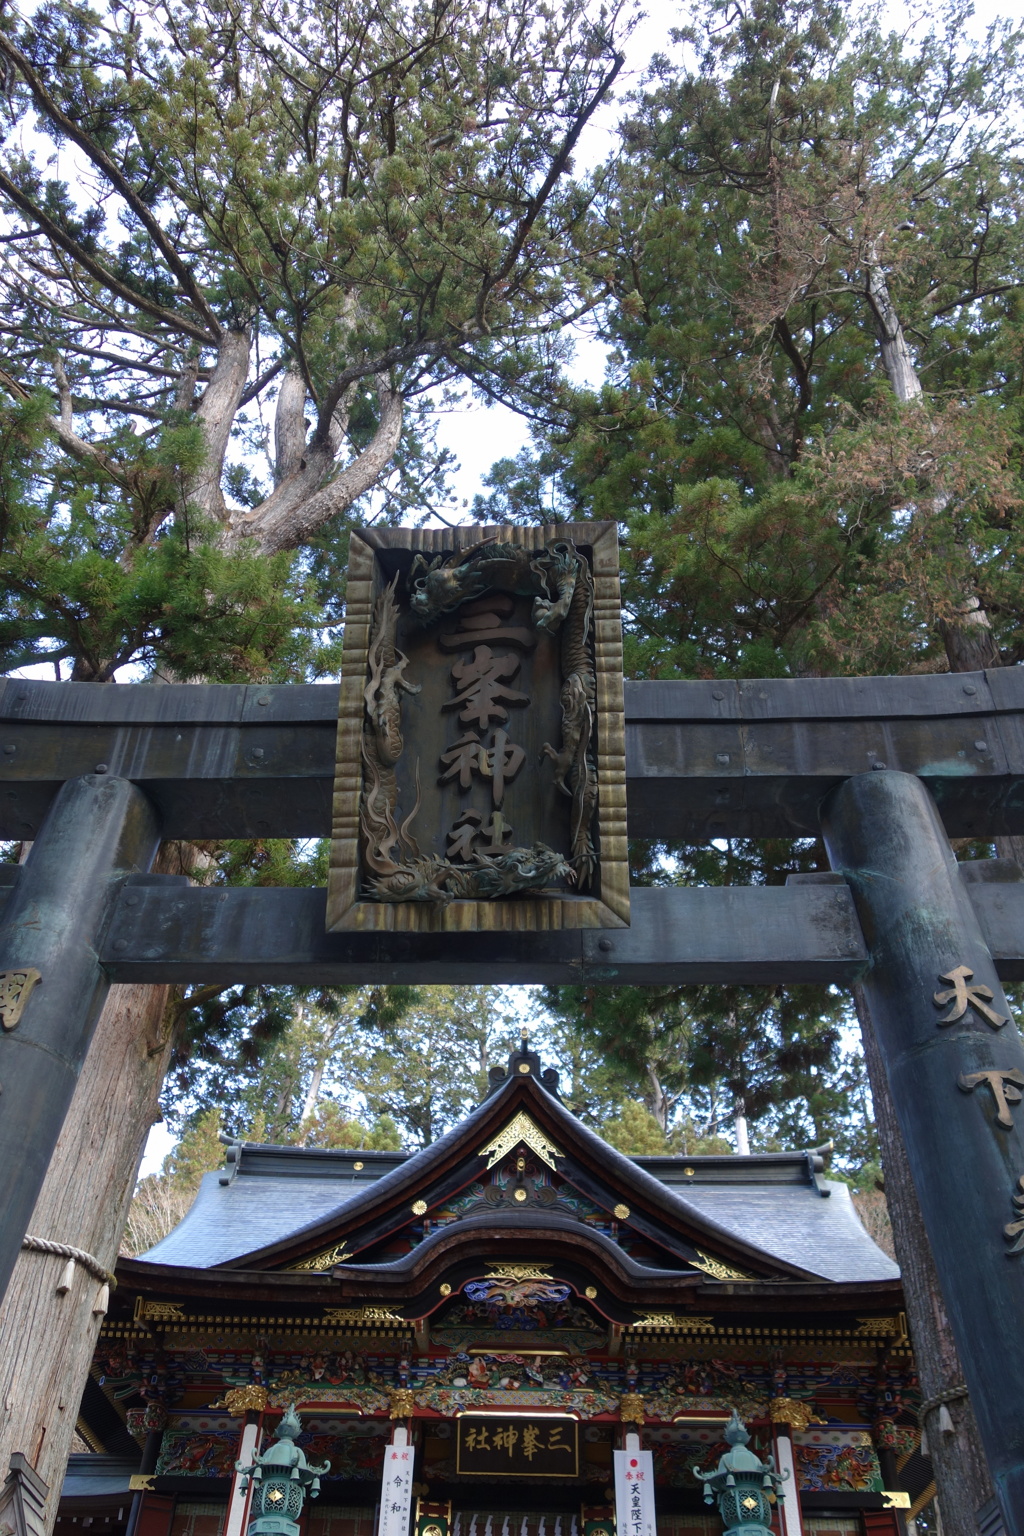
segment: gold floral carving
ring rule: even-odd
[[[712,1317],[682,1314],[669,1311],[663,1312],[650,1311],[642,1314],[631,1324],[627,1326],[634,1331],[643,1331],[656,1330],[695,1334],[714,1334],[715,1327]]]
[[[268,1407],[269,1397],[266,1387],[254,1384],[244,1386],[229,1389],[220,1401],[211,1405],[211,1411],[223,1410],[233,1417],[241,1417],[248,1411],[262,1412]]]
[[[909,1343],[905,1313],[901,1312],[896,1315],[865,1317],[858,1317],[854,1336],[862,1338],[890,1338],[896,1344]]]
[[[805,1431],[809,1424],[822,1424],[828,1421],[815,1414],[811,1405],[807,1402],[784,1397],[772,1399],[769,1406],[769,1417],[773,1423],[783,1423],[798,1431]]]
[[[694,1266],[716,1279],[725,1280],[755,1280],[759,1278],[753,1274],[730,1265],[697,1248],[697,1257],[690,1261]]]
[[[389,1413],[389,1418],[393,1420],[410,1417],[415,1413],[415,1401],[413,1391],[408,1388],[400,1388],[388,1393]]]
[[[342,1241],[334,1246],[306,1259],[287,1266],[287,1272],[325,1272],[342,1262],[348,1257],[346,1243]]]
[[[489,1157],[486,1167],[491,1168],[503,1158],[520,1143],[524,1143],[544,1162],[553,1169],[557,1168],[554,1159],[565,1156],[547,1137],[525,1111],[520,1111],[496,1137],[481,1149],[479,1155]]]
[[[392,1326],[411,1326],[406,1319],[384,1307],[375,1305],[365,1305],[360,1307],[348,1308],[326,1308],[323,1317],[324,1323],[334,1325],[363,1326],[383,1325]]]
[[[148,1300],[139,1296],[135,1303],[134,1318],[135,1322],[173,1322],[186,1320],[182,1304]]]
[[[35,968],[24,968],[0,972],[0,1022],[5,1030],[13,1030],[20,1020],[22,1013],[32,991],[41,980],[41,973]]]
[[[519,1282],[530,1280],[537,1280],[550,1281],[554,1279],[548,1269],[522,1264],[503,1265],[498,1268],[489,1267],[485,1278],[489,1279]]]
[[[642,1426],[645,1422],[644,1401],[642,1394],[630,1392],[622,1395],[619,1402],[620,1420],[624,1423],[634,1423]]]

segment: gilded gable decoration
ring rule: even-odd
[[[856,1335],[860,1337],[873,1338],[890,1338],[898,1345],[909,1342],[905,1313],[901,1312],[894,1316],[857,1317]]]
[[[738,1280],[751,1281],[760,1278],[752,1273],[730,1265],[698,1248],[696,1251],[697,1257],[691,1260],[693,1266],[705,1272],[713,1278],[721,1280]]]
[[[627,1326],[631,1332],[665,1331],[689,1334],[714,1334],[715,1327],[712,1317],[681,1314],[671,1311],[650,1311],[640,1314],[634,1322]]]
[[[149,1300],[140,1296],[135,1299],[134,1322],[162,1322],[185,1321],[183,1304]]]
[[[824,1424],[828,1421],[816,1414],[812,1404],[802,1400],[797,1400],[787,1397],[780,1397],[772,1400],[769,1406],[769,1416],[772,1423],[785,1423],[792,1429],[802,1432],[811,1424]]]
[[[541,1130],[525,1111],[520,1111],[492,1141],[480,1149],[480,1156],[488,1156],[487,1169],[491,1168],[522,1142],[553,1170],[557,1167],[554,1160],[565,1156]]]
[[[515,1282],[531,1280],[551,1281],[554,1277],[549,1270],[526,1264],[512,1264],[499,1267],[488,1267],[485,1279],[491,1280],[501,1280]]]
[[[326,1272],[350,1256],[347,1252],[346,1243],[343,1241],[313,1256],[286,1266],[286,1272]]]
[[[211,1405],[211,1411],[223,1410],[233,1417],[243,1417],[248,1411],[264,1412],[269,1404],[269,1395],[265,1386],[251,1384],[229,1389],[224,1395],[223,1399]]]
[[[384,1307],[376,1305],[364,1305],[359,1307],[339,1308],[326,1308],[323,1315],[324,1322],[330,1324],[356,1326],[379,1325],[398,1326],[409,1327],[409,1321],[396,1313]]]

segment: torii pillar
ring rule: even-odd
[[[844,876],[852,891],[869,953],[863,984],[977,1422],[1010,1536],[1024,1536],[1024,1106],[1017,1108],[1024,1085],[1024,1048],[938,813],[926,787],[913,775],[883,769],[848,779],[825,799],[821,824],[832,867]]]

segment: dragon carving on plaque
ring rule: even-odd
[[[369,677],[364,691],[362,835],[367,876],[363,895],[380,902],[427,901],[443,905],[455,899],[492,900],[548,888],[559,878],[581,892],[589,887],[596,865],[594,822],[598,799],[598,773],[594,748],[596,716],[596,674],[591,650],[595,587],[589,564],[570,541],[556,541],[537,553],[516,544],[487,540],[464,552],[428,561],[417,555],[408,579],[408,611],[422,627],[433,625],[471,601],[492,593],[532,598],[531,621],[537,628],[558,636],[561,667],[561,738],[557,746],[545,741],[542,750],[553,766],[554,787],[571,802],[568,858],[542,842],[487,851],[477,847],[461,862],[421,852],[412,829],[420,804],[419,787],[410,815],[399,821],[396,764],[403,753],[402,696],[421,692],[408,676],[409,658],[397,647],[399,575],[395,576],[374,603],[369,646]],[[454,679],[468,683],[454,703],[469,702],[470,717],[483,725],[508,714],[501,700],[530,702],[502,684],[517,662],[503,667],[488,646],[474,646],[473,664],[451,669]],[[488,746],[471,734],[455,745],[474,753],[473,761],[490,779],[516,761],[517,748],[502,729],[498,745]],[[496,627],[468,632],[471,637],[513,632],[501,627],[499,613]],[[496,766],[494,753],[502,753],[503,765]]]
[[[541,529],[363,529],[351,535],[327,927],[373,929],[493,931],[624,926],[629,913],[617,528],[612,524],[572,524]]]

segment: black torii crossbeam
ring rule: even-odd
[[[630,928],[530,933],[326,933],[322,890],[192,888],[184,878],[146,874],[159,838],[321,837],[329,833],[338,691],[332,687],[116,686],[0,681],[0,836],[35,844],[24,867],[4,866],[0,878],[0,1152],[9,1176],[0,1190],[0,1285],[5,1288],[106,992],[112,981],[444,982],[862,982],[870,1001],[929,1234],[1008,1532],[1024,1530],[1024,1136],[1014,1116],[1024,1075],[1024,1051],[1000,983],[1024,978],[1024,879],[1003,859],[956,865],[947,838],[1024,833],[1024,670],[908,678],[626,684],[628,830],[633,837],[701,842],[720,837],[824,836],[834,873],[793,879],[784,887],[633,889]]]

